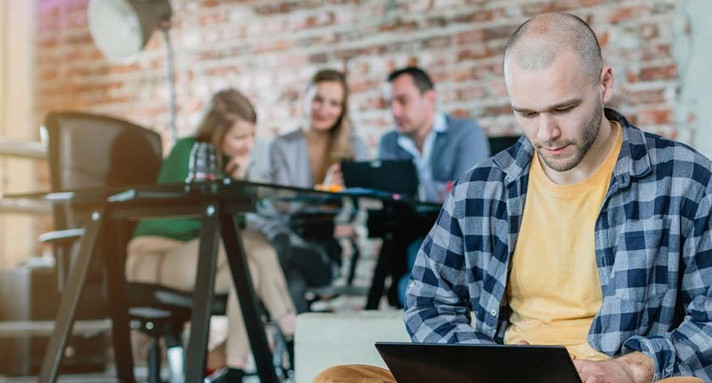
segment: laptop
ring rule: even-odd
[[[565,347],[561,346],[478,345],[463,345],[397,343],[377,342],[376,347],[398,383],[436,382],[441,383],[561,383],[580,383],[581,381]]]
[[[385,160],[363,161],[342,161],[341,166],[344,182],[344,186],[348,189],[368,189],[387,192],[402,195],[408,198],[413,198],[417,197],[419,183],[417,172],[412,160]]]

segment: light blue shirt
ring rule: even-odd
[[[415,142],[410,136],[399,134],[397,142],[401,148],[413,156],[413,163],[415,164],[419,179],[419,188],[418,192],[420,200],[429,201],[437,201],[442,199],[440,195],[443,182],[434,180],[432,173],[430,158],[437,133],[447,131],[448,126],[446,122],[445,115],[441,113],[436,113],[434,117],[433,126],[430,132],[425,139],[422,153],[418,150]]]

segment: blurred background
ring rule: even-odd
[[[178,137],[192,134],[204,103],[216,91],[232,85],[247,94],[259,110],[258,135],[263,141],[301,126],[303,105],[302,95],[314,71],[328,67],[347,72],[353,124],[375,155],[379,136],[393,124],[382,92],[389,71],[412,63],[423,67],[434,77],[441,111],[476,119],[490,136],[518,134],[502,78],[502,52],[507,38],[517,25],[535,14],[552,11],[568,11],[585,19],[598,34],[606,63],[612,66],[616,80],[616,95],[612,104],[643,129],[685,142],[708,156],[712,155],[712,98],[708,89],[712,89],[712,27],[708,21],[712,8],[710,0],[218,0],[172,0],[171,35],[175,69],[176,129]],[[72,110],[117,116],[162,133],[166,154],[172,143],[165,38],[154,32],[145,49],[131,61],[110,63],[98,49],[90,36],[87,12],[88,0],[0,0],[0,194],[48,189],[48,174],[39,127],[50,110]],[[9,268],[43,254],[36,235],[51,228],[51,220],[40,207],[3,205],[0,211],[0,268]]]

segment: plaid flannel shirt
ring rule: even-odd
[[[712,382],[712,240],[710,231],[712,202],[712,165],[708,159],[685,145],[639,130],[616,111],[605,109],[607,119],[619,121],[623,127],[623,144],[595,226],[595,252],[602,292],[602,306],[592,322],[587,339],[592,348],[613,357],[640,350],[655,361],[655,380],[678,375],[692,375]],[[534,148],[524,136],[512,147],[470,169],[455,185],[444,204],[436,223],[425,240],[418,254],[407,291],[404,318],[413,342],[442,343],[502,343],[510,312],[507,302],[506,289],[510,260],[515,248],[527,193],[529,167]]]

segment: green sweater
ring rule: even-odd
[[[200,231],[200,219],[196,218],[158,218],[160,219],[141,220],[137,226],[133,237],[146,236],[159,236],[184,241],[189,241],[199,237]],[[169,155],[162,164],[156,184],[184,182],[188,175],[190,154],[195,141],[195,137],[186,137],[177,141]]]

